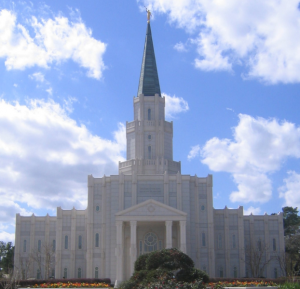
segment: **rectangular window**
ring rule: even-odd
[[[65,249],[68,249],[68,236],[65,236]]]
[[[78,241],[78,249],[82,249],[82,236],[79,236]]]
[[[26,252],[26,240],[24,240],[23,243],[23,252]]]
[[[98,279],[98,267],[95,267],[95,278]]]
[[[139,255],[142,255],[142,252],[143,244],[141,240],[139,242]]]
[[[234,234],[232,237],[232,248],[235,249],[236,247],[236,238]]]
[[[273,251],[276,251],[276,240],[277,239],[273,238]]]
[[[52,245],[52,251],[55,252],[56,248],[56,240],[53,240]]]
[[[78,278],[81,278],[81,268],[78,268]]]
[[[64,276],[63,274],[64,279],[67,279],[67,268],[64,268]]]

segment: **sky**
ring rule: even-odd
[[[0,240],[14,242],[15,215],[56,215],[56,207],[85,209],[87,202],[87,176],[101,177],[118,173],[118,162],[126,159],[125,121],[133,121],[133,98],[137,93],[147,22],[145,7],[152,11],[151,26],[161,90],[166,100],[166,117],[174,126],[173,159],[181,162],[182,173],[202,177],[213,174],[214,209],[244,207],[244,214],[268,214],[281,212],[283,206],[300,207],[300,116],[299,112],[300,70],[300,2],[293,0],[146,0],[34,1],[0,1]]]

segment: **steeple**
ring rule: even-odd
[[[139,82],[138,93],[137,95],[144,94],[144,96],[153,96],[157,93],[160,97],[161,94],[158,75],[156,63],[153,43],[150,24],[150,22],[148,19],[147,28],[145,42],[143,56],[142,64]]]

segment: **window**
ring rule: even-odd
[[[273,238],[273,251],[276,251],[276,240],[277,239]]]
[[[81,234],[78,238],[78,249],[82,249],[82,237]]]
[[[144,239],[144,251],[145,253],[148,252],[156,251],[157,249],[157,237],[154,233],[150,232],[151,233],[147,233]]]
[[[23,243],[23,252],[26,252],[26,240],[24,240]]]
[[[262,248],[261,239],[259,239],[257,244],[258,248],[258,249],[260,252]]]
[[[274,268],[274,278],[278,278],[278,273],[277,268]]]
[[[143,248],[142,250],[143,246],[143,243],[141,239],[139,242],[139,255],[142,255]]]
[[[151,135],[149,133],[148,138],[148,140],[151,140]]]
[[[237,278],[237,268],[235,265],[233,268],[233,277],[236,278]]]
[[[39,268],[37,271],[37,279],[41,279],[41,274]]]
[[[159,240],[159,250],[162,250],[162,240]]]
[[[101,209],[100,208],[99,206],[96,206],[96,210],[97,212]]]
[[[52,269],[52,276],[54,279],[55,275],[55,269]]]
[[[220,266],[219,269],[219,277],[224,277],[223,270],[223,266]]]
[[[151,159],[151,146],[148,146],[148,159]]]
[[[81,279],[81,268],[78,268],[78,275],[77,273],[79,279],[80,277]]]
[[[53,240],[52,245],[52,251],[55,252],[56,248],[56,240]]]
[[[151,120],[151,109],[149,107],[148,112],[148,120]]]
[[[205,264],[202,268],[202,272],[203,271],[207,273],[207,270]]]
[[[222,236],[220,233],[218,236],[218,240],[217,245],[218,249],[221,249],[222,247]]]
[[[206,241],[205,234],[203,231],[202,236],[202,246],[206,246]]]
[[[202,212],[203,211],[205,210],[205,206],[203,204],[201,207]]]
[[[99,235],[100,234],[96,233],[95,238],[95,247],[99,247]]]
[[[98,278],[98,267],[95,267],[95,278]]]
[[[67,268],[64,268],[64,272],[63,277],[65,279],[67,279]]]
[[[41,252],[41,240],[38,240],[38,252]]]
[[[234,234],[232,237],[232,248],[235,249],[236,247],[236,237]]]
[[[65,249],[68,249],[68,236],[65,236]]]

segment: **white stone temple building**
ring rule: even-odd
[[[213,209],[213,176],[201,177],[181,174],[181,163],[173,160],[173,123],[165,120],[165,99],[161,95],[150,25],[148,21],[137,97],[133,98],[134,116],[133,121],[126,123],[127,151],[127,160],[119,163],[119,174],[98,178],[88,175],[88,205],[86,210],[63,210],[57,207],[57,216],[16,216],[15,266],[24,277],[44,278],[51,275],[57,278],[109,278],[114,282],[128,279],[133,272],[134,262],[139,255],[159,249],[175,247],[188,254],[194,261],[196,267],[207,272],[212,277],[244,277],[253,275],[250,266],[251,257],[249,253],[253,244],[262,254],[263,277],[279,277],[281,272],[277,257],[284,254],[283,214],[276,215],[243,216],[243,206],[236,209]],[[52,262],[47,262],[47,254],[53,251]]]

